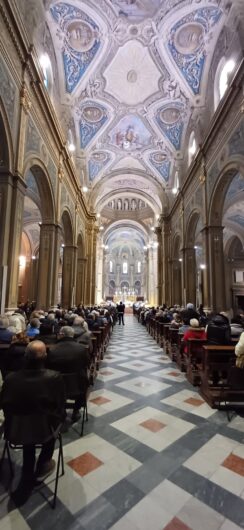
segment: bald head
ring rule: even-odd
[[[25,356],[28,361],[44,361],[47,355],[46,350],[46,346],[42,341],[38,340],[35,340],[28,344],[28,345],[26,349]]]

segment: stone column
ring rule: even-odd
[[[158,248],[157,272],[158,281],[157,282],[157,304],[160,305],[162,304],[162,264],[163,260],[162,253],[162,229],[159,225],[157,228],[156,226],[155,232],[157,236]]]
[[[87,242],[87,263],[86,286],[86,305],[90,305],[94,304],[95,300],[96,273],[96,250],[97,240],[98,228],[92,225],[89,225],[86,230]]]
[[[163,217],[162,220],[163,224],[162,225],[162,270],[161,274],[162,282],[162,303],[171,304],[171,277],[170,270],[171,266],[170,262],[171,258],[171,233],[170,224],[169,220]]]
[[[62,305],[64,308],[68,308],[74,305],[75,299],[74,301],[75,295],[75,281],[76,259],[77,247],[72,245],[67,245],[64,247],[63,258],[63,262],[62,285]]]
[[[53,271],[52,270],[53,277],[51,295],[51,307],[53,308],[57,308],[58,300],[58,277],[59,273],[60,257],[60,252],[62,237],[62,229],[60,225],[55,225],[55,235],[54,250]]]
[[[96,293],[96,270],[97,262],[96,258],[97,254],[97,236],[99,232],[99,231],[98,227],[94,226],[93,228],[92,239],[92,248],[91,265],[92,269],[91,288],[91,303],[93,304],[95,303]]]
[[[54,278],[55,251],[57,251],[56,246],[56,227],[54,223],[42,223],[40,227],[40,241],[39,254],[38,277],[37,300],[37,308],[46,310],[53,306],[52,305],[53,300],[52,293],[54,288],[53,284]]]
[[[202,258],[202,262],[200,265],[200,284],[202,296],[202,302],[205,310],[209,311],[213,309],[212,304],[212,297],[210,294],[210,280],[211,272],[210,268],[209,245],[209,229],[207,225],[201,231],[202,235],[203,253]]]
[[[103,270],[104,254],[103,249],[101,245],[97,245],[97,253],[96,258],[97,264],[96,271],[97,269],[96,278],[96,303],[99,304],[101,300],[102,300],[104,295],[103,288]]]
[[[1,251],[1,256],[2,265],[7,265],[7,275],[6,298],[5,304],[7,309],[12,309],[16,308],[18,300],[18,287],[19,265],[19,258],[21,246],[21,241],[23,222],[24,196],[26,187],[24,182],[20,176],[11,177],[9,173],[5,178],[1,178],[1,185],[0,187],[2,196],[1,217],[2,224],[1,225],[4,229],[1,236],[1,249],[3,253]]]
[[[85,270],[86,266],[87,258],[78,258],[77,263],[77,270],[76,291],[76,304],[82,303],[83,305],[84,301],[85,281]]]
[[[88,226],[86,230],[86,235],[87,255],[87,262],[85,278],[85,298],[84,302],[86,306],[91,304],[91,284],[92,270],[91,266],[92,250],[92,227]]]
[[[183,304],[185,305],[189,302],[196,304],[196,266],[195,251],[193,247],[187,248],[182,249],[183,260],[184,264],[184,291]]]
[[[223,244],[223,226],[208,226],[209,253],[210,283],[211,305],[214,311],[218,312],[221,311],[226,310],[226,300],[225,277],[224,255]]]

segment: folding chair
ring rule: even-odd
[[[5,441],[2,456],[0,462],[0,472],[2,467],[4,460],[6,454],[12,479],[14,476],[14,469],[11,457],[10,449],[17,450],[22,449],[25,444],[22,439],[15,436],[13,441],[11,438],[11,421],[17,417],[21,419],[21,414],[12,417],[6,417],[4,424],[4,437]],[[59,446],[57,466],[55,480],[54,492],[53,497],[51,504],[52,509],[55,509],[58,485],[59,476],[64,476],[64,463],[63,454],[62,435],[59,429],[55,434],[55,439],[59,441]],[[32,442],[36,449],[41,449],[46,440],[47,439],[43,440],[41,434],[37,439]],[[33,414],[27,415],[24,416],[25,428],[28,428],[28,423],[30,431],[33,420]],[[48,421],[47,417],[40,417],[40,414],[36,414],[35,418],[42,423],[42,421]],[[60,467],[61,463],[61,475],[59,475]],[[44,479],[39,481],[41,485]]]

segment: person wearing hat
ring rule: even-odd
[[[198,319],[192,318],[190,321],[190,326],[185,332],[183,338],[185,344],[184,353],[187,353],[187,343],[186,345],[187,340],[192,339],[202,340],[206,340],[206,333],[204,328],[200,328]]]

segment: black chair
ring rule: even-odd
[[[235,409],[238,407],[244,407],[244,368],[239,368],[235,366],[231,366],[228,375],[226,387],[223,390],[223,395],[225,407],[227,415],[228,421],[231,421],[230,409]]]
[[[0,462],[0,472],[1,470],[6,453],[12,479],[14,476],[14,469],[11,457],[10,449],[17,450],[22,449],[26,442],[26,440],[21,439],[21,434],[20,434],[12,440],[11,431],[11,422],[15,421],[19,422],[23,420],[25,429],[29,429],[30,433],[32,429],[33,421],[38,421],[39,425],[40,425],[39,434],[32,442],[36,449],[41,449],[43,444],[47,441],[46,436],[46,429],[53,431],[49,423],[47,415],[37,414],[18,414],[14,416],[6,416],[4,424],[4,436],[5,442],[2,455]],[[53,498],[50,506],[55,510],[59,476],[64,476],[64,464],[63,455],[62,436],[60,431],[61,426],[52,434],[59,443],[59,447],[57,465]],[[45,434],[44,440],[41,433],[42,429]],[[60,463],[61,465],[61,475],[59,475],[60,469]],[[44,480],[40,480],[40,486],[43,481]],[[22,428],[20,432],[23,432]]]
[[[85,420],[88,421],[87,398],[88,386],[88,382],[86,382],[84,377],[78,372],[74,372],[70,373],[62,373],[63,381],[64,379],[66,399],[65,408],[74,410],[75,401],[79,398],[81,399],[80,404],[80,408],[82,409],[81,428],[80,436],[83,436],[84,424]],[[71,400],[74,403],[70,403]]]

